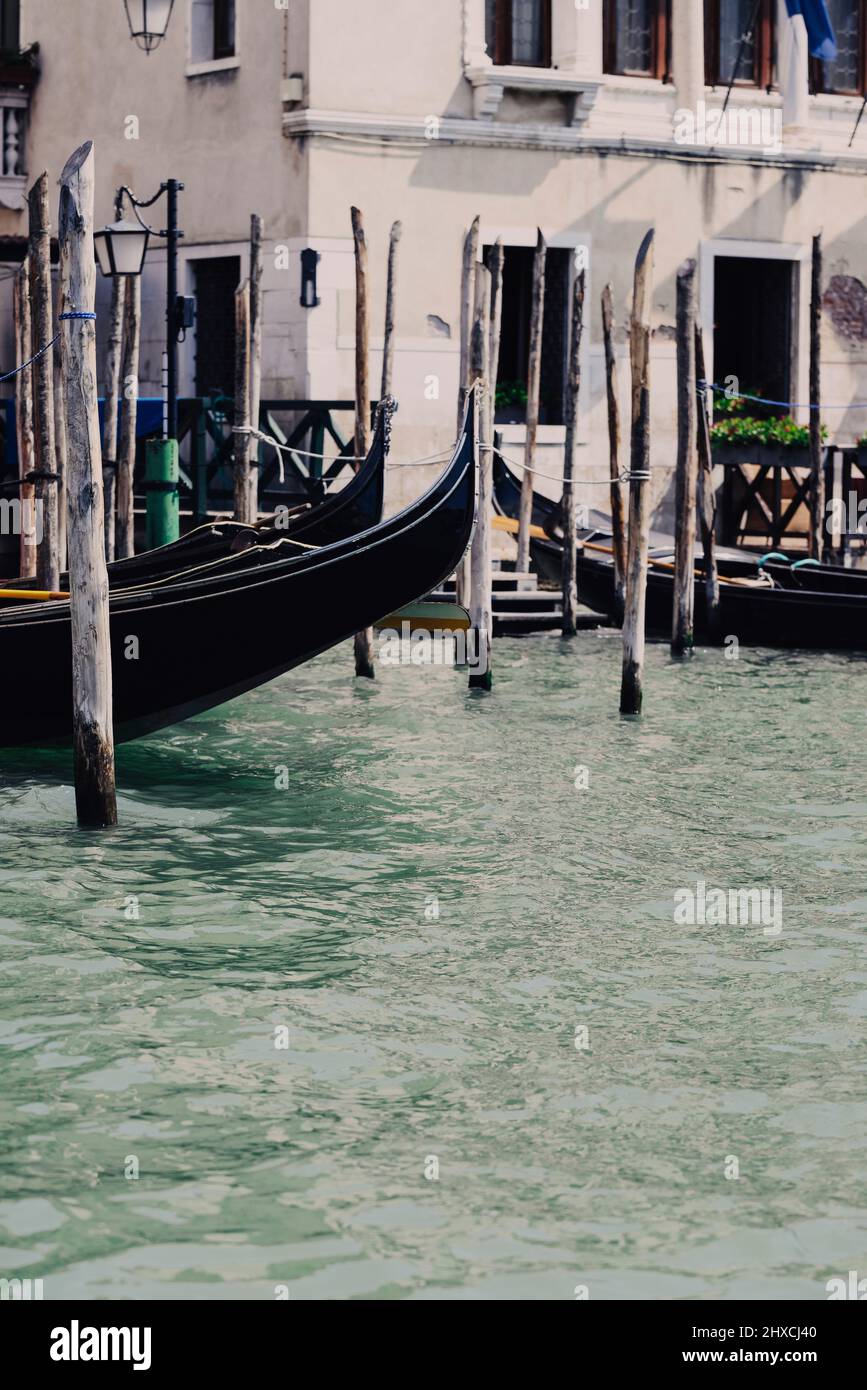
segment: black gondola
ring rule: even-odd
[[[475,397],[470,394],[462,434],[447,470],[427,493],[401,513],[353,537],[299,554],[295,541],[280,540],[228,559],[196,577],[173,576],[156,585],[114,591],[110,604],[115,738],[120,742],[144,735],[220,704],[273,679],[429,592],[454,571],[472,535],[475,499]],[[0,611],[0,650],[4,670],[27,672],[27,696],[17,704],[8,703],[0,731],[0,746],[29,746],[70,741],[72,717],[70,613],[67,600],[22,603]]]
[[[304,506],[283,516],[266,518],[254,526],[228,520],[206,524],[189,532],[178,540],[154,550],[108,564],[109,585],[113,589],[152,583],[249,549],[283,539],[291,539],[309,546],[329,545],[369,529],[381,520],[384,500],[384,472],[390,433],[390,420],[395,404],[391,401],[379,406],[370,451],[362,467],[342,490],[314,506]],[[19,580],[5,586],[11,588],[32,588],[32,580]],[[60,589],[68,589],[68,574],[61,575]],[[15,599],[0,600],[0,607],[15,604]]]

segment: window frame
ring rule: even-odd
[[[651,70],[647,72],[617,68],[616,63],[616,0],[605,0],[603,7],[603,72],[607,75],[641,79],[666,83],[671,81],[671,51],[672,29],[671,0],[651,0],[654,7],[651,35]]]
[[[774,90],[774,53],[777,7],[776,0],[763,0],[758,25],[756,73],[755,77],[739,77],[733,85],[739,88],[768,91]],[[720,37],[720,9],[725,0],[704,0],[705,44],[705,80],[707,85],[713,88],[729,86],[730,75],[721,74],[719,45]]]
[[[867,89],[867,0],[855,0],[858,7],[859,33],[859,52],[858,85],[854,88],[829,87],[825,85],[826,64],[820,59],[810,57],[810,79],[811,91],[816,94],[855,97],[863,98]]]
[[[489,54],[495,66],[516,66],[540,69],[550,69],[553,64],[553,0],[537,0],[542,8],[542,54],[540,63],[526,63],[514,60],[512,53],[513,0],[495,0],[494,51]]]

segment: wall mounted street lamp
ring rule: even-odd
[[[312,308],[318,306],[321,302],[317,294],[317,267],[321,258],[320,253],[313,249],[301,250],[302,279],[300,304],[306,308]]]
[[[149,54],[165,38],[175,0],[124,0],[124,4],[131,36],[140,48]]]
[[[102,274],[108,277],[121,275],[141,276],[150,235],[150,231],[139,223],[125,221],[121,218],[94,234],[94,240],[97,262]]]

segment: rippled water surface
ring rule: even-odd
[[[466,694],[464,676],[448,669],[382,669],[376,685],[357,685],[345,647],[226,708],[119,751],[120,829],[97,836],[76,831],[67,763],[59,754],[0,754],[0,1276],[43,1276],[46,1298],[274,1298],[287,1285],[291,1298],[572,1298],[585,1285],[591,1298],[824,1298],[827,1278],[867,1267],[864,1142],[867,1131],[867,803],[864,663],[843,657],[743,652],[737,662],[707,650],[679,669],[660,645],[649,649],[646,714],[639,723],[618,718],[619,642],[613,633],[584,633],[570,646],[553,637],[499,642],[494,695]],[[675,925],[672,895],[700,879],[720,888],[781,888],[784,931],[773,938],[755,926]],[[589,787],[576,789],[576,767],[588,768]]]

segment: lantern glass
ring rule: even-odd
[[[131,35],[140,47],[149,53],[162,41],[166,34],[173,7],[174,0],[124,0]]]
[[[103,275],[141,275],[148,244],[149,232],[136,223],[120,220],[97,233],[94,239],[97,260]]]

